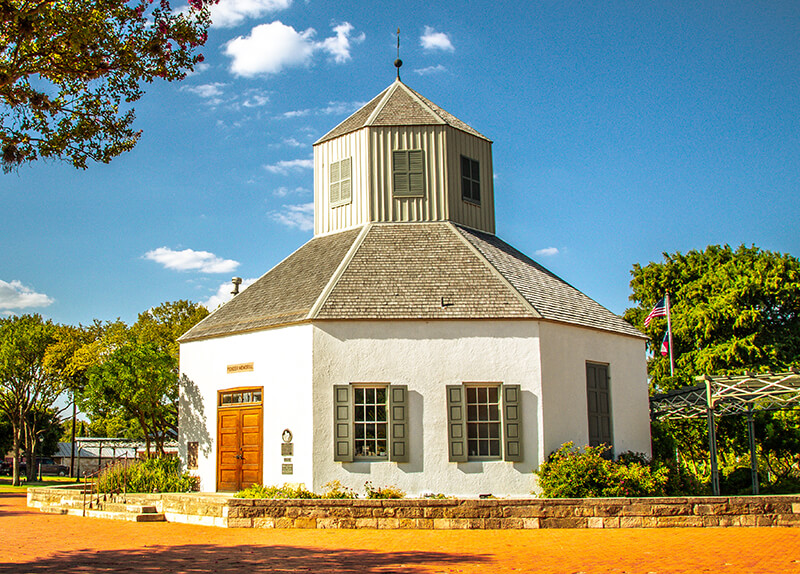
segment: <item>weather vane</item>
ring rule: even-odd
[[[397,69],[397,79],[400,80],[400,68],[403,63],[400,57],[400,30],[398,26],[397,33],[397,58],[394,63],[394,64]]]

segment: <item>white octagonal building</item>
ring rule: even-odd
[[[616,452],[651,452],[644,334],[495,236],[491,141],[398,80],[318,141],[314,146],[315,235],[312,239],[181,337],[180,451],[188,467],[200,476],[202,491],[235,491],[252,484],[300,484],[319,492],[332,480],[361,492],[368,480],[376,487],[393,485],[411,494],[526,496],[535,490],[534,469],[562,443],[610,444]]]

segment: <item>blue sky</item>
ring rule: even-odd
[[[660,260],[662,253],[704,248],[708,244],[753,244],[766,249],[800,255],[800,2],[485,2],[419,1],[221,0],[205,50],[206,64],[183,82],[152,84],[136,107],[137,127],[145,132],[135,151],[81,172],[65,164],[40,162],[0,176],[0,314],[36,312],[65,324],[90,323],[93,319],[134,321],[138,313],[167,300],[187,299],[216,305],[233,275],[256,279],[311,237],[312,143],[395,80],[396,28],[401,27],[402,81],[493,140],[497,234],[613,311],[621,314],[628,305],[631,264]]]

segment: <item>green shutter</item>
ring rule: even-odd
[[[520,385],[503,385],[502,389],[503,407],[503,425],[504,449],[503,447],[504,460],[508,461],[517,462],[522,461],[522,415],[520,389]]]
[[[341,198],[340,174],[340,162],[334,162],[330,164],[330,199],[332,205],[339,202]]]
[[[450,462],[467,462],[466,426],[466,419],[464,389],[463,385],[446,385],[447,403],[448,445],[448,458]]]
[[[334,461],[343,462],[351,462],[353,458],[354,445],[353,444],[353,420],[352,411],[351,390],[349,385],[334,385],[333,389],[334,397]]]
[[[346,159],[341,161],[340,172],[340,201],[351,201],[351,158]]]
[[[390,415],[389,419],[390,429],[390,460],[396,462],[408,462],[409,458],[408,445],[409,447],[408,431],[409,427],[408,420],[408,396],[407,385],[390,385],[389,389],[390,395]]]
[[[393,194],[398,197],[407,196],[419,196],[424,195],[424,150],[395,150],[392,155],[393,161],[392,171],[393,179]]]

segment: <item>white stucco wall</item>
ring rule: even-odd
[[[181,344],[181,360],[180,427],[179,442],[182,459],[186,460],[186,442],[197,441],[201,444],[198,473],[201,478],[201,491],[216,491],[217,391],[236,387],[263,386],[263,424],[264,430],[263,453],[263,480],[265,484],[311,483],[312,411],[311,383],[312,369],[312,325],[294,326]],[[293,475],[282,475],[281,432],[288,427],[294,435]],[[227,365],[249,363],[253,364],[253,372],[227,373]]]
[[[587,445],[589,440],[586,380],[586,362],[607,364],[609,369],[614,449],[617,454],[627,451],[651,454],[649,410],[644,340],[601,331],[542,321],[540,328],[542,358],[544,457],[569,440],[579,446]]]
[[[394,485],[412,495],[428,492],[473,496],[483,493],[498,495],[528,495],[534,485],[533,468],[537,467],[541,451],[540,380],[538,338],[538,323],[534,321],[413,321],[315,322],[314,333],[314,444],[313,483],[308,487],[321,491],[324,484],[334,479],[363,493],[365,481],[370,480],[376,487]],[[340,463],[333,461],[333,385],[371,382],[409,385],[410,463],[364,462]],[[516,463],[497,461],[448,463],[447,416],[445,386],[464,382],[497,382],[521,385],[523,417],[523,461]]]

